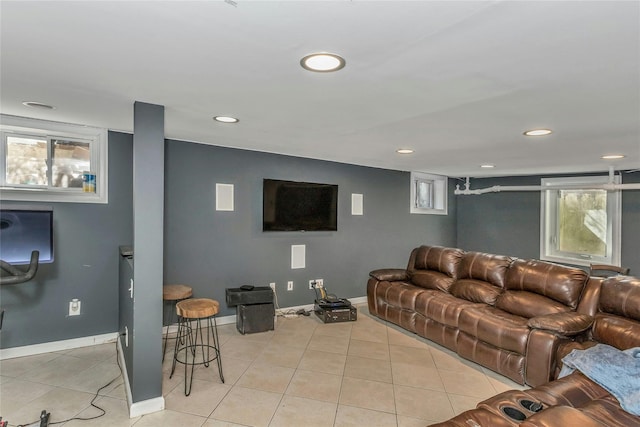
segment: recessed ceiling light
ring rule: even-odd
[[[552,133],[552,131],[548,129],[532,129],[534,130],[529,130],[524,132],[524,135],[529,136],[544,136],[548,135]]]
[[[414,153],[414,149],[402,148],[395,151],[400,154],[410,154]]]
[[[215,119],[213,120],[223,123],[235,123],[239,122],[239,119],[233,117],[227,116],[216,116],[212,118]]]
[[[605,155],[600,158],[607,160],[620,159],[625,157],[625,155],[619,154],[614,154],[610,155]]]
[[[316,53],[305,56],[301,59],[300,64],[306,70],[317,72],[333,72],[342,69],[346,64],[345,60],[338,55],[330,53],[323,52],[321,53]]]
[[[47,109],[51,110],[56,108],[55,107],[51,105],[45,104],[40,102],[30,101],[25,101],[21,103],[26,106],[36,108]]]
[[[495,165],[491,164],[483,164],[479,166],[482,168],[495,168]]]

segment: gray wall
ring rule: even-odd
[[[455,198],[450,194],[449,216],[409,214],[409,173],[225,148],[169,140],[167,144],[165,184],[165,283],[183,283],[193,286],[195,296],[213,298],[222,302],[223,314],[234,314],[233,309],[226,308],[224,289],[245,284],[264,286],[276,281],[279,305],[283,307],[313,303],[313,292],[308,289],[309,279],[322,278],[328,290],[344,298],[365,296],[368,271],[378,268],[406,266],[411,249],[421,244],[455,245],[456,241],[456,213]],[[339,184],[338,232],[262,232],[262,182],[265,178]],[[215,211],[215,183],[235,184],[235,212]],[[306,244],[306,269],[292,269],[290,264],[291,248],[295,244]],[[364,216],[351,216],[351,193],[364,194]],[[286,283],[294,280],[294,291],[286,291]]]
[[[535,259],[540,258],[540,210],[541,206],[540,193],[536,191],[516,192],[492,193],[483,195],[457,196],[457,246],[464,249]],[[640,276],[640,190],[624,190],[622,194],[622,265],[631,269],[631,274]],[[499,185],[505,186],[514,185],[539,185],[541,176],[524,177],[471,179],[471,188],[476,189]],[[640,172],[622,174],[624,183],[640,182]]]
[[[118,328],[118,246],[132,241],[132,136],[109,131],[109,204],[59,203],[18,203],[2,202],[3,207],[18,204],[54,206],[54,240],[55,262],[51,264],[42,264],[34,280],[26,283],[0,287],[0,299],[2,307],[6,312],[1,334],[0,347],[7,348],[115,332]],[[69,300],[76,297],[82,301],[80,316],[68,317]]]

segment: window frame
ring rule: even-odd
[[[426,214],[447,215],[448,211],[448,177],[440,175],[430,174],[419,172],[411,172],[410,177],[410,214]],[[418,192],[417,188],[420,183],[425,183],[430,185],[430,203],[432,207],[421,207],[418,202]]]
[[[606,252],[605,256],[590,255],[559,251],[553,238],[557,241],[558,213],[558,190],[587,190],[587,188],[576,188],[580,186],[599,185],[610,183],[610,176],[585,176],[550,178],[542,178],[541,183],[542,188],[541,197],[540,260],[584,266],[588,266],[593,263],[621,266],[621,244],[622,190],[607,190],[607,233]],[[614,176],[614,183],[620,183],[620,176]]]
[[[87,126],[0,114],[0,201],[62,202],[81,203],[108,203],[108,133],[106,129]],[[7,136],[29,137],[47,139],[48,168],[47,173],[47,185],[7,184],[6,180],[7,148]],[[76,189],[53,187],[52,167],[53,163],[53,140],[66,140],[82,142],[88,142],[90,146],[90,156],[91,172],[96,175],[96,192],[83,192]]]

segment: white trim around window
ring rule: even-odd
[[[74,124],[64,123],[0,114],[0,201],[65,202],[82,203],[108,203],[108,133],[106,129]],[[90,173],[95,176],[95,192],[84,191],[80,188],[66,188],[54,185],[54,178],[52,174],[52,160],[53,146],[58,142],[66,142],[66,140],[89,146],[90,155]],[[46,182],[34,184],[28,183],[12,183],[7,177],[7,140],[12,137],[21,138],[28,138],[32,137],[46,142],[47,146],[46,173]]]
[[[447,215],[448,209],[447,198],[448,182],[448,178],[445,176],[430,174],[419,172],[411,172],[410,177],[410,214],[430,214]]]
[[[609,191],[605,190],[587,190],[587,185],[608,184],[610,178],[606,176],[579,176],[577,177],[549,178],[542,179],[541,185],[546,188],[541,194],[540,259],[555,262],[586,266],[592,264],[606,264],[620,266],[621,262],[621,230],[622,190]],[[601,219],[606,216],[606,221],[601,221],[599,230],[590,224],[586,214],[583,222],[586,227],[591,227],[604,243],[604,253],[590,253],[589,249],[581,250],[563,250],[560,246],[560,236],[559,201],[561,197],[561,191],[580,192],[606,191],[606,208],[592,213],[592,217]],[[620,183],[620,176],[615,176],[614,183]],[[606,228],[601,226],[606,222]],[[579,190],[580,185],[585,189]]]

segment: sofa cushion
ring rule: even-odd
[[[466,252],[462,258],[458,266],[456,279],[472,279],[484,281],[500,288],[504,287],[506,271],[513,260],[509,257],[478,252]]]
[[[517,259],[513,261],[506,274],[505,288],[511,290],[526,291],[548,297],[573,309],[577,307],[578,301],[588,277],[587,273],[583,270],[542,261]]]
[[[439,291],[426,290],[416,297],[415,310],[420,314],[441,324],[448,326],[457,328],[460,314],[463,308],[477,305],[472,302],[463,300]]]
[[[500,349],[511,351],[525,356],[528,337],[530,330],[527,324],[528,319],[520,316],[514,315],[494,307],[486,306],[467,307],[462,311],[459,318],[458,325],[460,331],[464,332],[471,336]]]
[[[411,275],[414,270],[432,270],[443,273],[452,278],[455,278],[456,270],[458,264],[464,253],[462,250],[455,248],[448,248],[437,246],[422,246],[416,249],[414,265],[407,266]]]
[[[377,292],[378,296],[388,304],[403,309],[414,310],[416,298],[426,290],[418,288],[409,284],[400,282],[395,282],[391,283],[387,282],[383,282],[378,285]]]
[[[506,291],[498,296],[495,306],[503,310],[513,314],[528,318],[558,313],[571,311],[570,308],[552,299],[535,293],[523,291]]]
[[[454,282],[449,289],[449,293],[455,297],[474,302],[494,305],[498,296],[502,293],[502,289],[492,285],[485,281],[469,279],[462,279]]]
[[[604,281],[602,284],[599,302],[599,311],[614,314],[620,316],[629,318],[640,321],[640,279],[634,277],[624,276],[615,276]]]
[[[444,292],[448,292],[448,290],[454,281],[454,279],[443,273],[437,271],[425,270],[418,270],[410,273],[411,281],[414,285],[427,289],[439,290]]]

